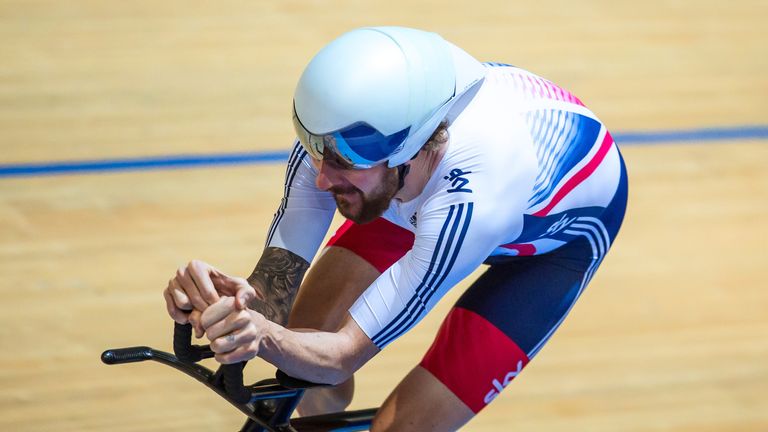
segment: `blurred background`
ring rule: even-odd
[[[259,258],[269,223],[281,197],[285,158],[293,137],[290,115],[292,93],[302,68],[322,46],[348,29],[369,25],[401,25],[436,31],[481,60],[510,63],[537,73],[574,92],[607,124],[622,149],[630,173],[630,204],[622,232],[592,283],[552,341],[500,397],[464,428],[469,431],[768,431],[768,172],[768,27],[768,2],[761,0],[729,2],[677,0],[637,2],[603,0],[514,2],[491,0],[469,2],[405,1],[86,1],[0,0],[0,344],[0,431],[190,431],[237,430],[245,418],[199,383],[157,364],[104,366],[98,356],[107,347],[147,345],[170,351],[172,326],[160,293],[177,267],[196,257],[233,274],[248,275]],[[422,323],[359,371],[354,409],[379,405],[396,383],[422,357],[447,310],[467,284],[456,287]],[[251,380],[273,375],[273,367],[253,360],[246,371]]]

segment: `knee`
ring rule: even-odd
[[[301,416],[317,415],[343,411],[348,407],[352,400],[354,393],[354,379],[350,378],[349,380],[339,385],[332,387],[311,389],[306,392],[297,409]]]

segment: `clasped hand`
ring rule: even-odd
[[[215,358],[221,363],[225,364],[248,360],[256,356],[267,322],[263,315],[246,307],[249,302],[260,297],[256,291],[245,279],[226,275],[203,261],[192,260],[187,266],[179,268],[163,293],[169,315],[180,324],[192,324],[198,339],[204,335],[209,339],[211,349],[216,353]]]

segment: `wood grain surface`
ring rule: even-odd
[[[437,31],[481,59],[511,63],[538,73],[572,90],[615,131],[648,131],[768,124],[767,1],[666,1],[410,2],[310,1],[1,1],[0,11],[0,164],[288,149],[292,139],[290,104],[295,83],[304,65],[321,46],[348,29],[365,25],[405,25]],[[768,147],[765,140],[666,143],[622,147],[630,175],[630,204],[625,224],[611,253],[564,325],[519,378],[465,429],[469,431],[768,431]],[[149,345],[170,350],[171,325],[160,293],[176,268],[192,258],[204,259],[231,273],[247,275],[257,260],[282,190],[282,163],[228,167],[8,178],[0,178],[0,431],[189,431],[238,430],[243,416],[196,382],[157,364],[107,367],[98,356],[107,347]],[[379,405],[396,383],[422,356],[446,312],[467,282],[454,288],[424,321],[359,372],[355,408]],[[273,374],[271,367],[254,360],[247,371],[250,380]]]

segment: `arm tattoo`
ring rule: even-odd
[[[269,320],[282,325],[286,325],[291,308],[304,275],[309,266],[308,262],[294,253],[284,249],[273,247],[268,247],[264,251],[262,256],[252,273],[248,278],[248,282],[265,298],[253,300],[248,307],[262,314]]]

